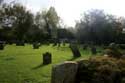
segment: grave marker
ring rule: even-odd
[[[47,52],[43,54],[43,64],[50,64],[52,62],[51,57],[52,57],[51,53]]]
[[[79,50],[75,44],[70,44],[70,47],[74,57],[80,57],[81,55],[79,51]]]

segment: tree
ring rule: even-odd
[[[57,28],[59,25],[59,16],[58,16],[56,11],[54,7],[50,7],[50,8],[46,14],[45,19],[47,31],[48,31],[49,35],[51,35],[51,38],[57,38]]]
[[[59,18],[56,12],[54,7],[50,7],[48,11],[46,10],[41,11],[43,12],[38,12],[35,18],[35,24],[39,26],[39,28],[43,29],[44,33],[49,37],[46,37],[50,39],[53,38],[57,38],[57,30],[59,23]]]
[[[109,44],[111,42],[116,42],[116,38],[120,37],[117,35],[121,33],[121,28],[119,27],[122,27],[121,22],[118,21],[119,18],[116,18],[116,17],[112,15],[106,14],[101,10],[92,10],[90,11],[85,13],[83,18],[76,24],[77,34],[77,38],[78,38],[80,42],[85,43],[85,42],[89,43],[87,42],[92,42],[96,44]]]
[[[20,4],[16,4],[18,3],[11,5],[10,4],[6,4],[2,6],[2,10],[0,11],[2,11],[0,15],[2,16],[0,17],[2,17],[0,21],[1,21],[3,29],[8,29],[11,33],[12,35],[13,33],[14,39],[20,40],[20,41],[24,40],[26,35],[25,35],[29,28],[32,26],[33,22],[33,14],[26,10],[26,8]]]

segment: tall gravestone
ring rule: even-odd
[[[47,52],[43,54],[43,63],[44,65],[49,64],[52,62],[52,57],[51,53]]]
[[[69,61],[65,61],[67,62],[57,65],[53,66],[52,70],[52,74],[51,83],[74,83],[75,82],[75,78],[77,71],[78,66],[76,62]]]
[[[81,55],[77,46],[78,45],[72,44],[70,44],[70,47],[74,57],[80,57]]]

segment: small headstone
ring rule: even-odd
[[[33,49],[39,49],[39,45],[40,47],[39,43],[33,43]]]
[[[4,48],[4,42],[2,41],[0,41],[0,50],[3,50]]]
[[[52,76],[51,83],[74,83],[77,71],[78,66],[77,62],[67,61],[66,62],[55,66],[53,66],[52,71]]]
[[[58,41],[58,47],[62,46],[61,45],[60,41],[59,43]]]
[[[16,46],[25,46],[25,45],[24,41],[16,41]]]
[[[66,45],[66,41],[64,40],[62,40],[62,45],[65,46]]]
[[[50,57],[52,57],[51,53],[47,52],[43,54],[43,64],[50,64],[52,62],[52,58]]]
[[[57,46],[58,41],[56,40],[58,39],[53,39],[53,41],[54,41],[52,46],[54,47]]]
[[[91,49],[91,53],[93,54],[97,54],[97,52],[96,47],[92,46]]]
[[[77,45],[73,44],[70,44],[70,47],[74,57],[80,57],[81,55],[78,48],[77,49]]]
[[[2,44],[0,44],[0,50],[3,50],[4,49],[4,45]]]

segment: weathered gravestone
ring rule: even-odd
[[[81,55],[77,46],[78,45],[72,44],[70,44],[70,47],[74,57],[80,57]]]
[[[97,52],[96,47],[92,46],[91,49],[91,53],[93,54],[97,54]]]
[[[46,64],[50,64],[52,61],[52,57],[51,53],[47,52],[43,54],[43,64],[45,65]]]
[[[75,62],[69,61],[65,61],[67,62],[57,65],[53,66],[52,71],[52,76],[51,83],[74,83],[76,74],[77,72],[78,64]]]

